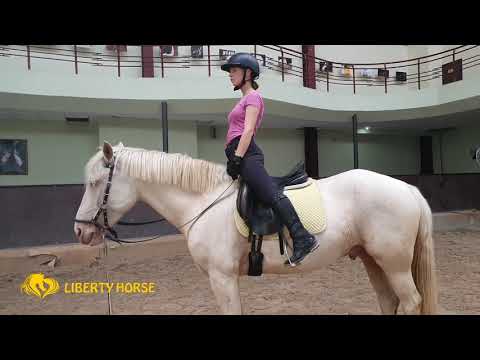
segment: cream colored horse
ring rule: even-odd
[[[415,187],[390,177],[364,170],[352,170],[315,182],[323,197],[327,218],[327,229],[316,236],[321,246],[294,269],[284,265],[285,258],[280,255],[277,241],[264,241],[262,249],[264,256],[264,273],[286,274],[312,271],[326,266],[347,255],[361,258],[377,295],[382,314],[433,314],[437,313],[437,292],[432,234],[432,215],[427,202]],[[177,228],[200,213],[222,193],[232,181],[226,173],[225,166],[179,154],[174,154],[123,147],[122,143],[113,148],[106,142],[102,150],[93,156],[85,167],[86,189],[76,217],[80,219],[91,220],[102,202],[109,170],[104,165],[115,154],[116,164],[107,206],[110,225],[115,224],[138,201],[144,201]],[[236,181],[223,196],[221,201],[208,210],[192,226],[188,225],[179,229],[187,240],[190,253],[199,269],[207,275],[221,311],[225,314],[241,314],[242,310],[239,292],[239,277],[247,274],[249,243],[236,229],[233,216],[238,186]],[[75,234],[81,243],[95,245],[103,241],[102,232],[91,224],[76,223],[74,227]]]

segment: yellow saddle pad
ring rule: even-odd
[[[283,193],[289,198],[305,228],[312,234],[317,234],[325,230],[326,226],[326,216],[322,197],[313,179],[309,178],[306,184],[294,185],[285,187]],[[234,216],[236,226],[241,235],[248,238],[249,229],[235,207]],[[263,240],[278,240],[278,234],[271,234],[273,235],[264,236]],[[286,232],[287,238],[289,238],[288,232]]]

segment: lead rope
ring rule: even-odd
[[[105,266],[105,271],[107,286],[107,290],[110,283],[109,281],[108,264],[108,250],[107,240],[104,235],[104,246]],[[108,315],[112,315],[113,314],[112,310],[112,306],[111,301],[110,291],[107,291],[108,312]]]
[[[109,289],[108,285],[110,285],[108,267],[108,246],[106,237],[103,234],[104,246],[105,268],[105,273],[107,285],[107,290],[108,288]],[[109,182],[107,185],[107,192],[109,193],[110,188],[110,184],[112,180],[113,174],[113,170],[115,167],[117,158],[115,155],[113,161],[113,166],[112,170],[109,175]],[[108,314],[109,316],[113,314],[112,309],[112,307],[110,291],[108,290],[107,292]],[[107,227],[108,225],[108,221],[106,209],[105,208],[104,217],[104,222]],[[106,206],[106,202],[104,198],[104,202]]]
[[[221,197],[231,186],[234,183],[233,179],[232,181],[228,187],[219,195],[219,197],[198,215],[190,220],[184,224],[179,227],[183,227],[193,221],[198,219],[204,213],[214,205],[216,204]],[[105,268],[105,272],[107,284],[110,284],[107,265],[108,267],[108,252],[107,237],[103,236],[104,242],[104,246]],[[108,315],[113,315],[111,300],[110,291],[107,291],[108,311]],[[187,233],[188,233],[193,225],[193,223],[188,230]],[[147,239],[150,240],[155,239],[153,238],[151,239]],[[156,238],[160,236],[155,237]],[[136,241],[139,242],[141,241]]]

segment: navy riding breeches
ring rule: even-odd
[[[273,203],[278,191],[276,186],[267,172],[264,166],[264,155],[261,149],[256,144],[253,137],[252,138],[250,144],[242,160],[240,170],[240,175],[243,179],[251,188],[258,199],[268,206],[272,206]],[[233,139],[227,146],[225,150],[225,154],[230,161],[234,155],[240,140],[240,136]]]

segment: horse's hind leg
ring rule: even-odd
[[[393,290],[389,284],[384,272],[369,254],[368,255],[362,247],[355,252],[360,257],[365,267],[371,283],[377,295],[382,314],[389,315],[396,314],[399,303],[399,301]]]
[[[412,274],[410,268],[403,271],[385,272],[391,284],[400,301],[399,308],[407,315],[416,315],[420,314],[421,302],[421,297],[415,285]]]
[[[375,261],[383,270],[389,283],[399,300],[398,310],[400,310],[405,314],[409,315],[420,314],[421,301],[421,297],[415,285],[411,270],[412,256],[403,252],[397,252],[395,256],[379,256],[373,255]]]

